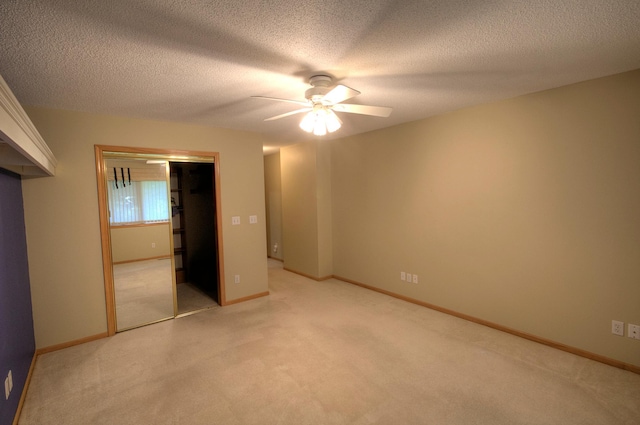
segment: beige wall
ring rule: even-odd
[[[222,227],[227,301],[267,291],[266,243],[264,207],[263,140],[257,134],[183,124],[141,120],[37,108],[26,108],[28,114],[59,161],[56,177],[23,181],[26,226],[36,342],[39,348],[98,334],[106,331],[105,297],[102,271],[94,151],[95,144],[220,152]],[[231,216],[242,216],[242,226],[231,226]],[[248,225],[248,216],[256,214],[259,218],[258,225]],[[234,274],[241,274],[241,283],[234,284]]]
[[[284,266],[289,269],[319,278],[318,257],[317,204],[315,188],[316,184],[315,147],[314,143],[302,143],[280,149],[282,196],[283,237],[284,246],[288,247],[284,259]]]
[[[282,225],[282,212],[280,156],[279,152],[264,157],[265,181],[266,210],[267,224],[267,252],[270,257],[283,260]],[[277,251],[274,252],[274,245],[277,244]]]
[[[318,225],[317,223],[318,243],[318,277],[323,278],[333,275],[333,245],[332,222],[332,196],[331,173],[331,155],[330,144],[323,142],[319,142],[316,148],[316,190]]]
[[[285,268],[316,278],[323,278],[332,275],[333,249],[331,229],[331,176],[330,149],[326,143],[307,142],[280,149],[282,193],[283,238],[287,250],[284,256]]]
[[[468,109],[428,119],[340,140],[332,144],[334,274],[621,361],[640,366],[640,341],[611,335],[611,319],[640,324],[640,71],[636,71]],[[418,285],[400,281],[401,270],[420,276]]]
[[[138,226],[111,227],[112,260],[114,263],[132,261],[153,258],[161,256],[170,256],[170,238],[172,235],[169,226],[169,222],[165,224]]]

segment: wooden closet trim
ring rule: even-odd
[[[221,195],[220,186],[220,157],[219,152],[192,151],[152,148],[147,148],[101,145],[94,145],[95,157],[101,240],[103,270],[105,290],[105,296],[107,315],[107,332],[110,337],[116,333],[115,297],[112,268],[111,243],[106,192],[107,176],[104,161],[104,154],[113,152],[132,155],[140,154],[155,155],[159,159],[171,161],[200,162],[213,162],[215,179],[214,184],[214,194],[216,205],[216,231],[218,251],[218,299],[221,306],[227,305],[225,287],[223,236]]]

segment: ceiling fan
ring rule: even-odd
[[[305,92],[306,101],[302,101],[261,96],[251,96],[257,98],[292,103],[304,106],[303,108],[265,119],[265,121],[270,121],[301,113],[308,112],[299,125],[303,130],[321,136],[339,129],[342,123],[334,111],[383,117],[387,117],[392,113],[392,108],[386,107],[340,103],[361,93],[344,85],[332,85],[332,77],[325,75],[314,75],[308,80],[312,87]]]

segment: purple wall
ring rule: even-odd
[[[19,176],[0,168],[0,425],[8,425],[12,423],[34,354],[35,347],[28,267],[21,180]],[[13,389],[7,401],[5,397],[4,383],[10,369],[12,371],[13,381]]]

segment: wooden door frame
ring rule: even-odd
[[[108,335],[112,337],[116,332],[115,297],[112,262],[111,239],[110,235],[107,196],[107,173],[105,168],[104,157],[105,152],[110,153],[154,156],[154,159],[162,159],[175,162],[209,163],[214,162],[214,198],[216,206],[215,211],[216,218],[215,223],[218,254],[218,265],[217,269],[218,279],[218,296],[220,306],[227,305],[225,291],[222,225],[220,179],[220,156],[218,152],[189,151],[151,148],[99,145],[94,145],[95,154],[98,200],[100,225],[102,256]]]

